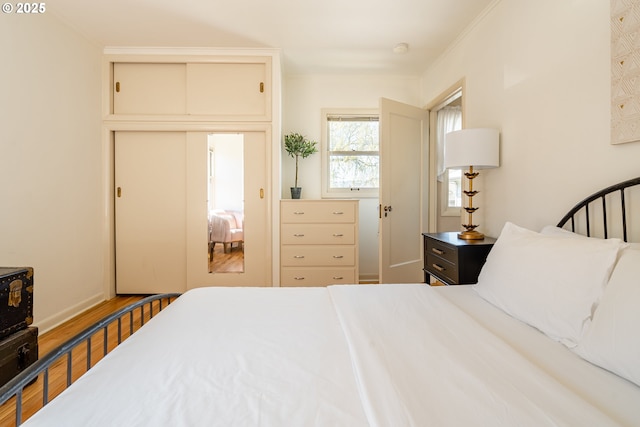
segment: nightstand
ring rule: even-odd
[[[441,233],[423,233],[424,249],[424,265],[425,283],[430,284],[430,275],[447,285],[476,284],[481,269],[496,239],[487,237],[482,240],[464,240],[458,238],[458,232],[445,232]]]

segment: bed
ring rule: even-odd
[[[608,188],[583,201],[556,225],[535,232],[507,222],[488,258],[476,286],[433,287],[422,284],[342,285],[314,288],[195,288],[181,295],[22,425],[31,426],[463,426],[640,426],[640,283],[640,248],[633,241],[640,226],[637,216],[640,177]],[[38,373],[38,367],[31,367],[0,390],[3,401]]]

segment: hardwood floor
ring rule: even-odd
[[[214,246],[213,257],[209,264],[209,272],[215,272],[219,273],[230,272],[244,272],[244,251],[242,246],[235,243],[225,252],[223,244],[217,244]]]
[[[108,315],[143,298],[143,296],[119,296],[102,303],[81,314],[38,337],[39,357],[41,358],[66,341]],[[24,389],[23,396],[23,409],[22,422],[42,407],[42,397],[43,379],[41,374],[37,381]],[[67,356],[63,356],[52,365],[49,371],[49,401],[66,388],[67,367]],[[74,381],[86,371],[87,351],[86,344],[81,344],[72,354],[72,377]],[[15,426],[15,406],[13,399],[0,407],[0,427]],[[103,332],[98,332],[92,340],[91,349],[91,367],[103,357]],[[117,346],[117,326],[114,324],[108,327],[108,352]],[[123,317],[122,338],[126,339],[129,335],[129,316]],[[136,310],[133,319],[133,325],[134,331],[138,329],[141,323],[139,310]],[[149,319],[149,310],[145,309],[144,315],[145,321]],[[154,309],[154,314],[159,310]]]

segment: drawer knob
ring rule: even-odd
[[[445,271],[446,269],[446,268],[441,266],[438,264],[432,264],[432,267],[437,270],[441,272]]]
[[[444,253],[445,252],[437,248],[431,248],[432,252],[439,255],[443,255]]]
[[[337,259],[341,259],[345,257],[341,255],[334,255],[333,258]]]
[[[292,258],[297,259],[302,259],[306,257],[303,255],[296,255]]]

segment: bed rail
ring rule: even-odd
[[[564,228],[570,221],[571,231],[576,232],[578,217],[583,221],[583,229],[581,234],[585,234],[591,237],[595,230],[599,230],[604,238],[609,238],[609,230],[608,213],[612,213],[612,209],[608,209],[607,200],[611,200],[612,195],[619,193],[620,208],[619,213],[621,216],[621,237],[624,241],[628,241],[628,236],[627,219],[630,209],[624,194],[629,187],[640,185],[640,176],[611,186],[597,192],[584,199],[573,207],[560,221],[556,226]],[[598,217],[597,223],[594,227],[592,217]],[[601,210],[597,208],[597,200],[601,200]]]
[[[108,329],[110,325],[117,323],[117,345],[124,341],[122,336],[127,332],[123,330],[122,319],[129,315],[129,331],[125,338],[131,335],[138,329],[144,325],[145,316],[149,319],[159,312],[181,295],[177,293],[168,293],[149,296],[117,311],[84,330],[59,346],[35,362],[10,381],[0,388],[0,405],[3,405],[15,396],[15,421],[17,427],[22,423],[23,401],[23,392],[26,386],[37,380],[39,375],[43,374],[42,395],[42,407],[49,403],[49,370],[52,364],[66,356],[66,387],[70,386],[73,381],[72,368],[72,351],[82,344],[86,343],[86,373],[92,366],[92,352],[95,348],[91,345],[92,337],[103,330],[102,358],[108,353],[109,333]],[[134,329],[134,313],[139,315],[138,327]],[[145,307],[149,308],[145,314]]]

